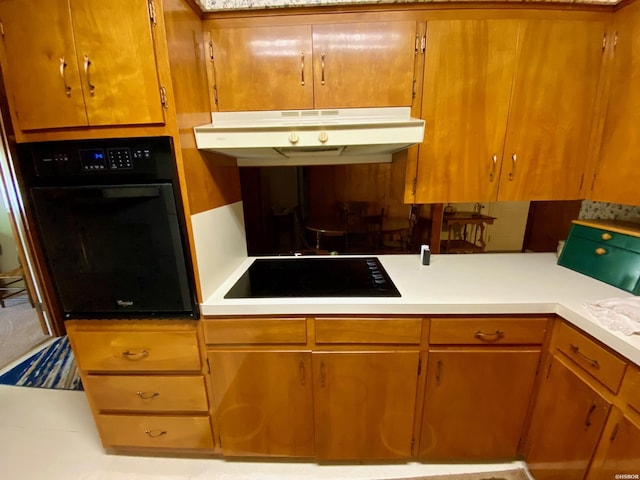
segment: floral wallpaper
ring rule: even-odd
[[[211,12],[216,11],[279,8],[332,5],[373,4],[404,3],[450,3],[458,1],[473,1],[480,3],[486,0],[195,0],[203,10]],[[596,4],[609,5],[619,3],[619,0],[500,0],[506,3],[539,3]]]
[[[582,203],[579,215],[579,219],[614,219],[628,221],[632,221],[640,223],[640,206],[623,205],[619,204],[599,202],[584,200]]]

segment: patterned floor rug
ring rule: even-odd
[[[83,390],[76,363],[69,344],[68,338],[66,336],[57,338],[53,342],[0,376],[0,384],[30,387],[71,390]]]

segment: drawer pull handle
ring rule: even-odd
[[[139,391],[137,391],[136,394],[138,396],[142,399],[145,400],[150,400],[159,396],[160,394],[157,392],[155,392],[151,394],[145,392]]]
[[[129,350],[122,352],[122,356],[127,359],[130,360],[134,361],[142,359],[148,356],[149,352],[145,350],[138,351],[134,351]]]
[[[609,233],[604,233],[601,235],[601,239],[604,241],[607,241],[612,239],[612,235]]]
[[[149,437],[154,438],[158,438],[162,436],[167,434],[167,431],[159,430],[146,430],[145,432]]]
[[[480,331],[475,332],[474,336],[479,339],[485,341],[496,341],[501,339],[504,338],[504,332],[502,331],[497,330],[494,332],[487,333]]]
[[[601,247],[599,247],[595,249],[595,254],[598,255],[603,255],[607,253],[607,250]]]
[[[588,429],[591,425],[591,417],[593,413],[596,409],[596,404],[592,404],[588,411],[587,416],[585,420],[585,425]]]
[[[581,357],[585,360],[589,362],[594,368],[599,369],[600,367],[598,360],[590,358],[582,353],[577,345],[571,344],[570,347],[571,351],[575,354]]]

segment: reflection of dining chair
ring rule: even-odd
[[[378,213],[373,214],[369,213],[371,206],[370,202],[362,201],[348,201],[344,202],[338,202],[338,211],[341,221],[343,222],[345,234],[345,249],[347,252],[372,253],[378,249],[381,240],[382,222],[384,214],[384,208]]]
[[[293,208],[293,215],[295,235],[295,240],[292,251],[291,253],[299,255],[329,254],[329,250],[324,250],[310,245],[306,235],[305,223],[303,219],[302,209],[298,205]]]
[[[390,252],[409,252],[416,251],[415,241],[417,225],[420,217],[421,204],[412,204],[409,209],[409,214],[406,220],[406,228],[393,232],[391,238],[383,238],[382,245],[383,250]],[[385,230],[384,223],[382,227],[383,233]]]

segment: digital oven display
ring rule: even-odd
[[[87,149],[85,150],[80,150],[80,156],[82,168],[85,171],[89,171],[104,170],[107,168],[106,157],[105,153],[103,149]]]

